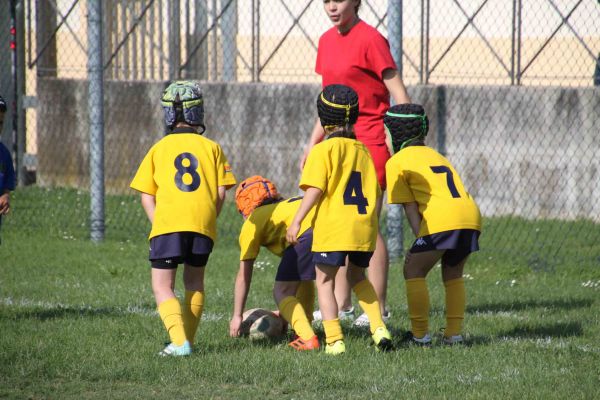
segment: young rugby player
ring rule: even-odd
[[[0,142],[0,226],[1,228],[2,216],[7,214],[10,210],[10,191],[14,190],[16,183],[13,162],[10,151],[6,148],[4,144]],[[7,109],[4,99],[0,96],[0,135],[2,132],[4,117]]]
[[[226,190],[237,182],[219,144],[201,136],[205,132],[203,98],[199,85],[192,81],[177,81],[170,84],[164,92],[161,101],[169,133],[154,145],[145,156],[130,186],[141,193],[142,206],[153,226],[149,236],[152,287],[160,316],[172,341],[159,354],[166,356],[183,356],[191,354],[194,338],[204,306],[204,272],[216,235],[216,220],[225,198]],[[174,290],[177,267],[179,263],[184,263],[183,280],[185,291],[185,299],[182,306],[175,295]]]
[[[412,329],[411,340],[418,345],[429,345],[431,341],[428,324],[429,298],[426,275],[441,258],[442,278],[445,286],[446,320],[443,342],[447,344],[461,343],[463,339],[461,332],[465,309],[465,288],[463,278],[463,270],[469,254],[478,250],[478,239],[481,228],[480,212],[474,200],[465,189],[460,177],[449,161],[435,150],[425,145],[424,140],[428,132],[428,119],[422,106],[414,104],[404,104],[391,107],[383,120],[388,131],[391,152],[396,154],[386,163],[387,186],[389,203],[402,204],[408,221],[416,239],[406,256],[404,270],[408,308]]]
[[[273,294],[281,316],[290,324],[298,337],[288,345],[298,350],[315,350],[319,348],[319,342],[313,330],[308,316],[312,315],[314,300],[314,289],[315,269],[311,254],[312,234],[312,214],[306,217],[301,227],[297,244],[293,246],[286,242],[286,231],[300,204],[301,197],[282,199],[271,181],[260,176],[253,176],[241,182],[236,191],[236,205],[245,220],[239,236],[240,254],[240,267],[235,281],[233,314],[230,323],[230,336],[239,337],[242,318],[251,282],[254,263],[262,245],[281,258],[275,280]]]
[[[312,209],[316,206],[312,251],[316,269],[316,282],[320,309],[323,317],[323,325],[326,336],[326,353],[335,355],[345,352],[344,338],[338,315],[338,307],[334,293],[334,280],[340,266],[344,266],[347,256],[350,282],[362,308],[369,318],[372,336],[379,350],[389,350],[392,346],[391,337],[382,319],[379,302],[372,285],[366,278],[365,271],[375,248],[378,229],[378,198],[381,194],[373,161],[365,145],[355,139],[353,128],[359,112],[358,97],[355,91],[347,86],[334,84],[326,86],[317,98],[318,114],[326,135],[326,140],[314,146],[308,156],[300,182],[300,188],[305,191],[305,196],[287,232],[287,240],[291,243],[298,243],[298,237],[304,220]]]

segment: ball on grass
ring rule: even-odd
[[[260,308],[254,308],[243,313],[243,319],[241,327],[241,331],[242,335],[247,336],[252,340],[271,339],[279,338],[284,335],[287,325],[283,319],[274,313],[272,311]]]

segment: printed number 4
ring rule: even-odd
[[[178,155],[174,160],[174,164],[177,171],[175,175],[175,183],[178,189],[184,192],[191,192],[196,190],[199,188],[201,181],[200,176],[197,171],[198,165],[198,160],[193,154],[185,152]],[[189,184],[184,183],[183,178],[187,174],[191,175],[192,180]],[[183,160],[188,160],[190,165],[186,166],[183,165]]]
[[[431,170],[436,174],[440,174],[444,173],[446,176],[447,185],[451,194],[453,198],[460,198],[460,195],[458,191],[454,182],[453,175],[452,171],[446,166],[430,166]]]
[[[343,195],[344,199],[344,204],[349,205],[356,205],[359,214],[366,214],[367,212],[366,208],[369,204],[367,198],[365,198],[363,194],[362,187],[361,172],[357,171],[352,171],[345,190]]]

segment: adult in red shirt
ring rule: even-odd
[[[390,95],[398,105],[411,102],[390,51],[388,41],[374,28],[363,21],[357,16],[362,0],[324,0],[324,9],[333,26],[320,37],[315,71],[322,76],[322,87],[332,84],[342,84],[352,87],[359,95],[359,116],[354,128],[358,140],[364,143],[371,153],[377,172],[380,185],[385,190],[385,163],[390,157],[385,141],[383,118],[390,105]],[[389,265],[389,258],[383,237],[378,233],[377,246],[369,266],[369,279],[373,285],[377,294],[383,316],[388,315],[386,308],[387,282]],[[352,307],[349,283],[343,274],[337,274],[335,286],[339,309],[347,310]],[[317,119],[301,162],[302,168],[308,153],[313,146],[323,140],[324,132],[319,120]],[[362,315],[356,322],[360,325],[368,325],[368,320]]]

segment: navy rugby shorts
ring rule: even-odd
[[[177,268],[178,264],[184,263],[191,266],[198,267],[204,267],[207,263],[208,259],[213,247],[213,240],[206,236],[195,232],[175,232],[156,236],[150,239],[149,259],[151,263],[152,268],[165,269],[172,269]]]

